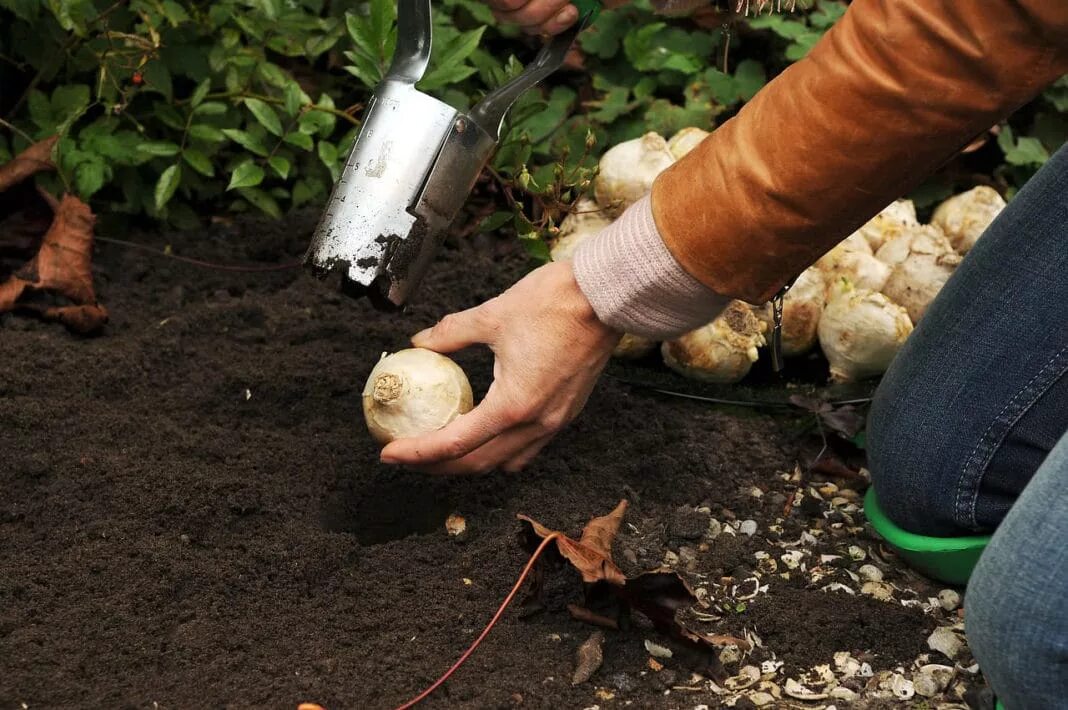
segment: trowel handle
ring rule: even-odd
[[[432,34],[431,13],[431,0],[398,0],[396,44],[391,65],[386,75],[387,79],[413,85],[422,78],[430,60]],[[585,2],[590,0],[579,0]]]
[[[557,70],[562,64],[571,46],[579,34],[598,14],[601,6],[599,0],[571,0],[579,11],[579,19],[571,28],[551,38],[531,63],[517,76],[482,99],[469,113],[471,118],[497,141],[505,115],[518,97]]]

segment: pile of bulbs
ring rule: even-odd
[[[912,201],[896,200],[800,275],[785,296],[782,332],[783,354],[788,357],[806,354],[818,344],[830,365],[831,378],[842,383],[882,375],[954,269],[1006,203],[994,189],[981,186],[946,200],[935,210],[930,224],[919,224]],[[552,260],[569,259],[578,244],[601,231],[621,212],[649,192],[656,176],[700,143],[709,133],[693,127],[682,129],[669,140],[653,132],[610,148],[601,158],[592,200],[583,198],[562,224],[551,245]],[[660,346],[664,363],[683,375],[707,382],[734,383],[745,377],[771,338],[771,305],[753,306],[735,300],[715,321]],[[617,358],[641,358],[652,352],[658,343],[636,336],[625,335],[616,349]]]

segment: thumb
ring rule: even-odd
[[[414,346],[445,353],[456,351],[475,344],[488,343],[493,330],[488,325],[484,310],[481,306],[446,316],[435,325],[414,335],[411,340]]]

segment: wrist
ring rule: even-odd
[[[713,292],[686,271],[666,247],[655,224],[650,198],[646,196],[626,210],[622,216],[599,234],[583,242],[575,251],[572,262],[575,281],[599,319],[615,330],[654,339],[670,339],[711,322],[731,300]]]

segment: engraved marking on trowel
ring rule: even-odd
[[[385,173],[389,156],[392,146],[392,141],[387,141],[382,144],[382,149],[380,155],[376,158],[369,161],[365,174],[369,177],[375,178],[380,177]]]

